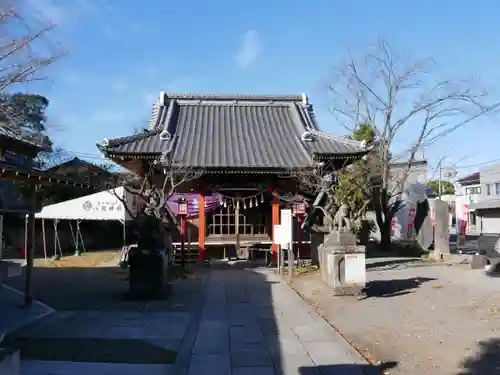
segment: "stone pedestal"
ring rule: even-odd
[[[311,236],[310,234],[311,242],[311,260],[312,264],[318,265],[319,263],[319,247],[324,243],[325,237],[328,233],[317,231],[311,231]]]
[[[485,268],[487,264],[487,260],[486,256],[478,254],[473,254],[472,257],[470,265],[471,265],[471,269],[485,269]]]
[[[154,250],[150,251],[137,248],[129,254],[129,297],[140,299],[155,299],[165,297],[168,290],[168,285],[169,277],[168,273],[169,269],[168,258],[165,250]]]
[[[366,283],[365,258],[365,246],[356,246],[356,236],[349,232],[332,232],[325,237],[325,241],[319,248],[319,255],[321,278],[332,290],[335,295],[351,295],[360,294]]]

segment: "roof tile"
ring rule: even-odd
[[[108,141],[98,147],[107,154],[159,154],[172,151],[173,161],[178,164],[187,166],[249,168],[256,167],[283,168],[302,167],[311,165],[314,154],[357,154],[367,152],[355,141],[333,137],[319,131],[312,109],[302,96],[259,96],[195,95],[169,94],[164,97],[164,105],[160,105],[160,101],[153,106],[153,113],[149,131],[133,136]],[[306,141],[301,138],[306,131],[312,134],[312,140]]]

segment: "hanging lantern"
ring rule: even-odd
[[[301,197],[295,197],[293,200],[292,211],[294,216],[300,217],[306,214],[306,204],[303,198]]]
[[[247,201],[243,200],[243,209],[246,210],[247,206],[246,207],[246,202]]]
[[[264,196],[262,192],[261,195],[261,203],[264,203]]]
[[[227,202],[224,198],[223,203],[223,207],[227,207]]]
[[[177,216],[184,217],[182,216],[187,216],[188,212],[188,203],[186,199],[182,197],[178,200],[177,204],[178,202]]]
[[[253,206],[253,201],[254,200],[250,199],[249,206],[251,209]]]
[[[257,207],[259,203],[257,198],[256,196],[254,200],[255,204],[254,202],[255,207]]]
[[[240,204],[239,200],[236,200],[236,209],[239,209],[240,207],[240,205],[239,202]]]

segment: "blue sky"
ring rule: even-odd
[[[347,56],[348,50],[363,51],[383,36],[392,46],[418,58],[434,57],[442,71],[453,77],[479,76],[484,86],[491,87],[492,99],[500,101],[499,78],[498,19],[499,3],[491,1],[429,1],[410,2],[390,0],[368,1],[319,0],[308,2],[293,0],[213,1],[97,0],[27,0],[32,9],[58,25],[55,36],[68,54],[48,71],[50,80],[31,88],[47,96],[51,102],[49,112],[51,122],[56,125],[53,134],[56,143],[77,155],[99,155],[94,144],[100,140],[130,134],[134,127],[146,126],[152,104],[160,91],[217,93],[308,94],[324,131],[341,135],[346,132],[329,112],[327,86],[332,80],[332,68]],[[461,165],[470,165],[500,158],[496,143],[500,136],[500,123],[490,118],[473,122],[425,151],[432,167],[440,157],[446,156],[446,163],[453,163],[462,158]]]

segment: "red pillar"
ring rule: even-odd
[[[297,256],[296,254],[297,260],[300,260],[300,255],[302,243],[302,232],[301,228],[302,224],[302,215],[297,215]]]
[[[206,227],[205,204],[205,198],[204,194],[200,194],[199,199],[199,218],[198,235],[199,249],[199,253],[200,261],[204,261],[205,245],[205,235]]]
[[[277,192],[274,192],[273,195],[272,212],[273,238],[272,253],[274,261],[277,262],[278,246],[278,245],[274,243],[275,239],[274,229],[274,225],[279,225],[280,218],[279,203],[279,197]]]

